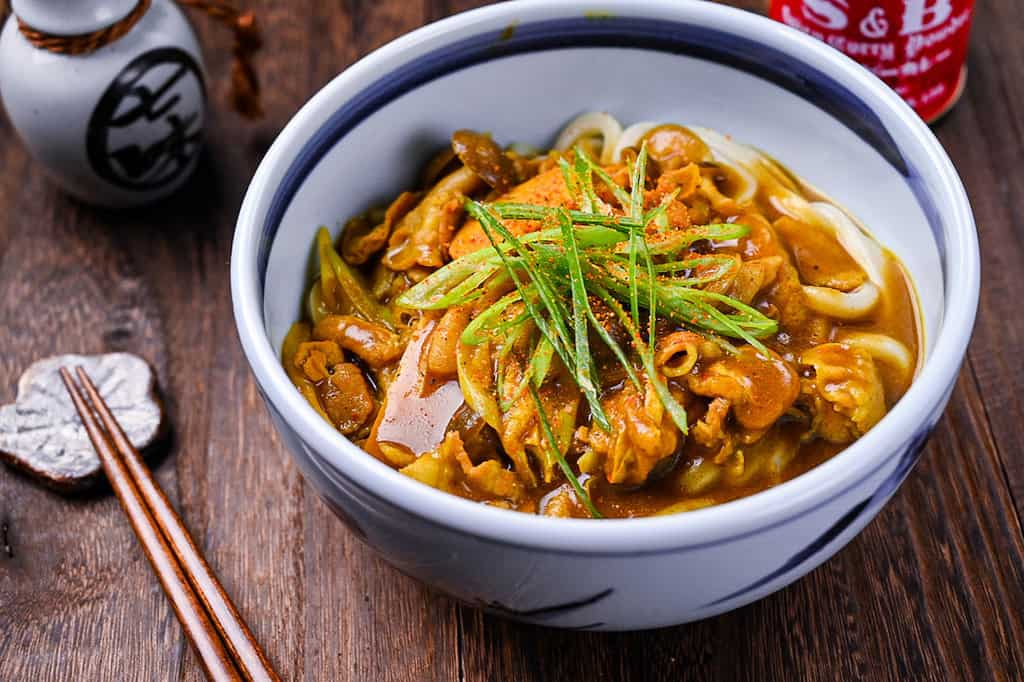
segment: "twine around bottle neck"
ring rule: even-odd
[[[259,94],[259,82],[252,63],[253,54],[262,46],[261,34],[253,12],[242,12],[223,0],[176,0],[179,4],[199,10],[232,29],[234,38],[230,97],[232,108],[244,116],[251,118],[257,118],[263,115]],[[116,41],[131,31],[151,7],[152,0],[139,0],[134,9],[121,19],[107,27],[88,33],[76,35],[56,35],[35,29],[16,16],[17,26],[22,36],[36,48],[64,55],[86,55]],[[5,13],[0,10],[0,18]]]
[[[104,28],[92,32],[75,35],[55,35],[33,28],[19,17],[15,17],[19,31],[26,40],[36,48],[60,54],[71,55],[82,55],[91,53],[119,39],[130,32],[151,6],[151,0],[140,0],[132,11],[116,22]]]

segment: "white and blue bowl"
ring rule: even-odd
[[[276,425],[304,474],[348,527],[398,569],[468,603],[526,621],[567,628],[620,630],[666,626],[715,615],[757,600],[803,576],[843,547],[878,513],[913,467],[952,390],[972,329],[980,287],[977,237],[965,189],[935,136],[899,98],[860,66],[815,40],[759,16],[706,2],[679,0],[547,0],[506,3],[459,15],[417,30],[377,50],[334,79],[300,110],[279,136],[253,178],[238,220],[231,262],[234,309],[242,345]],[[862,439],[820,467],[775,488],[720,506],[668,517],[600,521],[553,519],[485,507],[422,485],[364,453],[319,417],[291,385],[279,361],[280,345],[311,280],[311,247],[318,224],[338,229],[347,218],[410,187],[422,162],[460,127],[492,131],[498,140],[548,145],[561,125],[585,110],[607,110],[626,123],[651,120],[710,126],[765,150],[854,212],[907,266],[917,286],[924,318],[926,359],[915,383],[889,414]]]

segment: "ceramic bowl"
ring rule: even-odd
[[[349,528],[395,567],[465,602],[533,623],[577,629],[636,629],[670,625],[711,616],[754,601],[796,580],[837,552],[875,516],[907,476],[948,400],[971,333],[979,289],[979,256],[971,210],[960,179],[933,134],[898,97],[860,66],[817,41],[756,15],[706,2],[679,0],[547,0],[503,3],[431,24],[382,47],[335,78],[299,111],[274,143],[252,181],[238,220],[232,258],[232,294],[240,340],[277,427],[307,479]],[[836,457],[792,481],[738,501],[675,516],[603,521],[552,519],[481,506],[419,484],[361,451],[317,415],[288,381],[279,361],[279,347],[311,280],[311,243],[321,223],[338,230],[345,219],[410,187],[419,165],[460,127],[492,131],[499,140],[549,145],[560,126],[585,110],[607,110],[626,123],[650,120],[709,126],[762,148],[852,210],[905,262],[917,286],[924,320],[926,360],[910,391],[874,429]]]

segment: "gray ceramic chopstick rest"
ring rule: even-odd
[[[167,196],[183,184],[195,167],[202,141],[206,102],[205,71],[197,39],[178,6],[171,0],[12,0],[12,14],[0,34],[0,97],[13,124],[32,156],[59,186],[85,202],[112,207],[136,206]],[[49,48],[40,45],[39,34],[47,37]]]

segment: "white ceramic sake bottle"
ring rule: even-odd
[[[19,30],[18,20],[37,31],[56,36],[76,36],[102,30],[121,21],[135,10],[139,0],[12,0],[12,14],[0,34],[0,97],[13,125],[36,161],[59,186],[87,203],[115,207],[136,206],[164,197],[179,187],[194,169],[201,146],[206,104],[205,72],[197,39],[178,6],[171,0],[153,0],[149,8],[124,36],[88,54],[70,56],[35,47]]]

